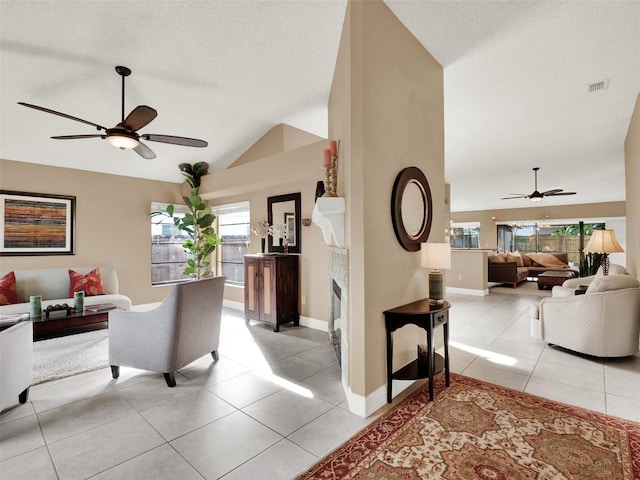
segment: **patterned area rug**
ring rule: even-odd
[[[361,479],[373,480],[390,479],[407,480],[430,479],[457,480],[559,480],[563,479],[598,480],[640,480],[640,424],[566,405],[458,375],[451,374],[451,386],[445,389],[442,375],[436,377],[437,397],[429,404],[427,389],[420,389],[304,473],[297,479]]]
[[[91,371],[109,366],[108,343],[108,329],[102,329],[85,333],[81,333],[34,342],[34,363],[33,370],[34,374],[33,385]]]

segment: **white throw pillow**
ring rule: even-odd
[[[605,276],[598,276],[591,282],[587,290],[586,294],[592,293],[609,291],[630,288],[639,288],[640,283],[637,279],[630,275],[609,275]]]

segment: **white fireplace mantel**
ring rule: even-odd
[[[312,216],[313,222],[319,226],[322,230],[325,241],[327,245],[331,245],[335,243],[336,247],[344,248],[344,221],[346,205],[344,197],[318,197]]]

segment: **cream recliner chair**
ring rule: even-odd
[[[33,325],[31,321],[22,321],[0,332],[0,411],[17,403],[24,404],[28,399],[29,389],[33,380]]]
[[[585,294],[581,295],[554,296],[545,298],[531,307],[531,335],[546,342],[578,352],[599,357],[621,357],[635,354],[639,351],[640,335],[640,282],[630,275],[597,276],[592,280]]]
[[[141,369],[162,372],[169,387],[176,386],[174,372],[208,353],[217,361],[225,276],[176,284],[159,307],[146,312],[124,311],[115,310],[109,311],[109,357],[113,378],[118,378],[120,365]]]

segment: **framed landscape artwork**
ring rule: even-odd
[[[75,203],[75,196],[68,196],[32,193],[0,190],[0,256],[39,255],[69,255],[74,254]]]

